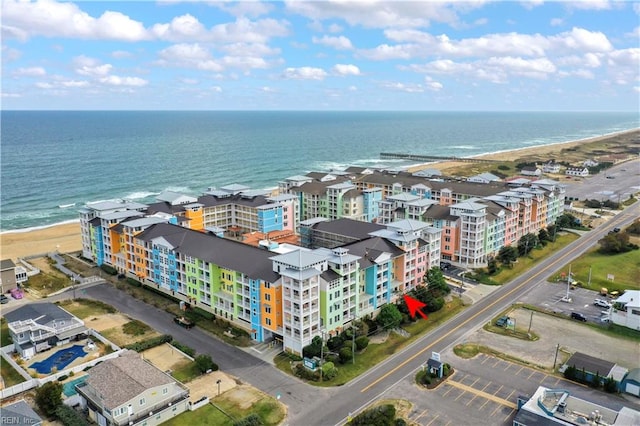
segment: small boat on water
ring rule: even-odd
[[[69,208],[75,206],[76,203],[73,203],[69,204],[59,205],[58,207],[62,209]]]

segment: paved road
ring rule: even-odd
[[[113,305],[120,311],[145,322],[160,332],[171,334],[180,341],[194,348],[197,352],[210,354],[222,369],[272,395],[280,394],[282,402],[288,406],[287,424],[292,425],[332,425],[345,423],[349,413],[356,413],[397,386],[405,378],[413,374],[427,359],[432,351],[442,352],[453,345],[524,295],[546,277],[566,262],[590,249],[613,226],[624,226],[638,217],[640,206],[636,204],[617,216],[604,226],[588,233],[550,258],[543,261],[534,268],[473,305],[448,322],[422,337],[401,352],[384,361],[353,381],[339,388],[321,389],[306,384],[281,372],[271,365],[239,349],[228,345],[197,328],[187,331],[174,324],[171,315],[145,304],[110,286],[102,285],[86,289],[87,295]]]

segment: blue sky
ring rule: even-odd
[[[638,111],[640,91],[640,2],[587,0],[573,2],[511,1],[434,2],[430,1],[331,1],[237,2],[209,1],[75,2],[2,0],[2,109],[147,110],[397,110]]]

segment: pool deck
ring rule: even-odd
[[[69,348],[75,345],[81,345],[87,353],[85,356],[76,358],[70,364],[65,367],[65,370],[92,360],[100,356],[99,352],[99,348],[96,344],[93,350],[89,350],[87,347],[87,343],[89,339],[82,339],[84,340],[74,341],[64,345],[55,347],[43,352],[38,353],[22,366],[29,374],[36,373],[40,377],[45,377],[50,374],[41,374],[31,367],[34,363],[41,362],[47,359],[55,354],[59,351]]]

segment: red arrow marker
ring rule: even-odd
[[[404,299],[407,306],[410,314],[412,318],[415,318],[416,312],[420,314],[424,319],[428,319],[427,315],[423,313],[420,309],[426,306],[426,304],[416,299],[406,295],[403,295]]]

